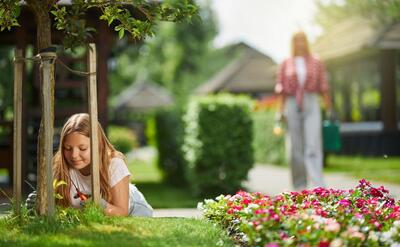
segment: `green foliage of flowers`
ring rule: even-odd
[[[399,234],[400,230],[400,202],[388,196],[388,192],[383,186],[376,188],[363,179],[358,186],[350,190],[340,190],[320,188],[298,192],[285,192],[273,197],[259,193],[249,193],[241,191],[234,195],[219,196],[214,200],[205,200],[203,204],[198,205],[203,209],[204,216],[214,222],[218,223],[228,230],[228,232],[245,245],[256,246],[383,246],[398,246],[400,242]]]
[[[110,141],[114,146],[117,150],[125,154],[131,151],[133,148],[138,146],[138,141],[136,136],[134,132],[130,129],[126,127],[118,126],[110,126],[108,129],[108,136]]]
[[[250,99],[244,96],[234,96],[227,94],[222,94],[218,95],[193,98],[189,103],[186,113],[183,118],[185,124],[183,150],[185,159],[187,163],[187,178],[190,183],[195,194],[199,195],[208,195],[224,193],[231,193],[238,190],[241,186],[242,181],[247,178],[248,172],[253,165],[253,150],[252,146],[253,136],[253,124],[251,116],[252,102]]]

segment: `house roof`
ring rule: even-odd
[[[196,94],[202,94],[213,93],[222,91],[226,91],[234,93],[245,93],[268,92],[272,92],[275,84],[275,77],[276,63],[268,56],[260,52],[244,43],[240,43],[231,47],[234,49],[240,49],[241,53],[238,58],[235,59],[228,64],[210,79],[198,87],[195,91]]]
[[[313,46],[314,52],[320,56],[324,60],[328,60],[335,59],[363,51],[370,48],[381,49],[400,49],[400,23],[385,26],[382,28],[376,27],[370,20],[359,17],[351,17],[334,26],[333,28],[319,38],[317,40]]]
[[[161,86],[155,83],[148,80],[140,80],[133,83],[118,96],[117,95],[116,106],[115,104],[117,110],[122,109],[127,109],[135,111],[146,111],[154,109],[160,107],[173,105],[174,101],[171,95],[168,90]]]

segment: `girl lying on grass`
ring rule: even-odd
[[[91,186],[91,164],[90,141],[90,129],[89,114],[81,113],[70,116],[61,131],[59,148],[53,159],[53,170],[54,178],[58,181],[65,181],[66,185],[56,187],[56,193],[62,196],[62,199],[56,199],[56,204],[66,207],[71,206],[75,208],[82,208],[83,206],[91,196],[92,191]],[[130,173],[127,167],[124,155],[115,149],[106,137],[99,123],[98,128],[99,144],[98,149],[100,154],[99,157],[101,206],[103,207],[106,215],[119,216],[152,216],[153,212],[152,207],[148,204],[143,195],[134,185],[130,183]],[[28,196],[27,203],[28,206],[34,204],[36,197],[35,193]]]

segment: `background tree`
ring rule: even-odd
[[[151,38],[141,45],[129,48],[116,56],[116,60],[115,70],[111,73],[110,80],[112,81],[111,96],[116,96],[127,86],[137,79],[148,79],[160,84],[170,90],[179,103],[183,101],[197,85],[210,76],[207,68],[210,64],[214,67],[214,62],[219,62],[211,59],[215,51],[211,43],[217,32],[214,17],[207,1],[199,4],[199,15],[201,18],[194,19],[191,23],[183,22],[178,23],[166,22],[161,23],[156,28],[157,36]],[[207,74],[204,78],[204,70]],[[191,4],[196,4],[192,0]]]
[[[134,38],[139,39],[154,34],[154,27],[157,22],[161,20],[174,21],[179,21],[196,14],[196,6],[190,3],[186,0],[166,0],[162,1],[132,0],[115,0],[111,1],[107,0],[71,0],[71,5],[68,7],[59,5],[60,0],[25,0],[26,5],[32,12],[35,19],[37,30],[36,50],[40,51],[51,46],[52,42],[51,22],[53,18],[56,29],[61,30],[65,36],[63,40],[65,48],[71,48],[79,45],[86,44],[87,40],[95,30],[88,26],[84,18],[87,11],[91,8],[98,8],[102,14],[100,18],[108,23],[109,26],[113,25],[114,30],[118,32],[120,39],[127,33],[131,34]],[[45,104],[50,104],[50,122],[41,121],[39,132],[38,151],[38,176],[39,180],[38,187],[38,214],[46,214],[47,201],[45,174],[45,166],[47,157],[44,154],[45,132],[52,133],[54,118],[54,74],[49,77],[50,85],[49,93],[42,90],[42,94],[50,95],[52,101]],[[14,27],[19,26],[18,19],[22,6],[19,1],[11,0],[4,0],[0,2],[0,30],[9,30]],[[134,18],[128,8],[130,6],[136,9],[146,17],[142,19]],[[42,98],[42,112],[44,112],[44,103]],[[41,84],[43,84],[44,78],[40,78]]]
[[[363,16],[370,19],[372,17],[375,25],[389,24],[394,23],[400,21],[400,0],[347,0],[339,1],[331,0],[333,1],[316,0],[318,11],[315,17],[316,22],[322,26],[326,30],[328,30],[338,22],[342,21],[344,19],[354,15],[358,15]]]

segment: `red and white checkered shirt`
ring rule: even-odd
[[[304,86],[301,90],[307,93],[321,93],[329,91],[329,86],[327,78],[327,73],[324,64],[318,59],[310,55],[305,58],[307,74]],[[298,82],[296,71],[295,61],[294,57],[290,57],[283,62],[280,66],[278,72],[277,78],[277,82],[275,88],[275,92],[279,94],[290,95],[294,95],[298,94],[299,88],[301,87]]]

